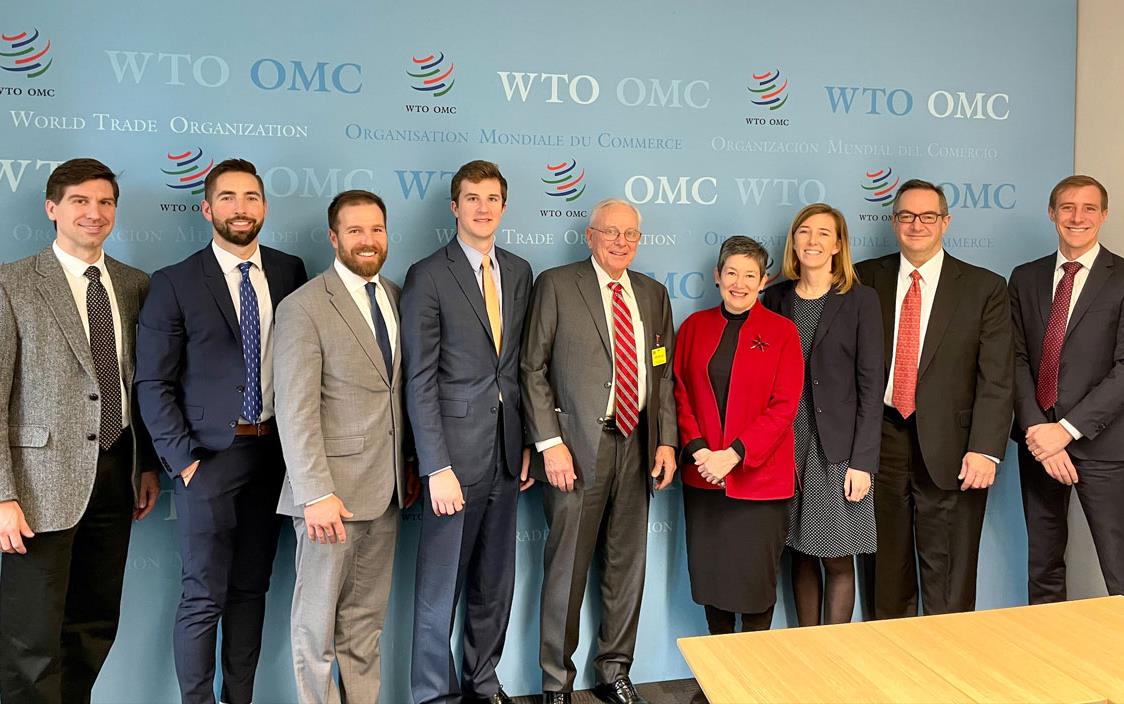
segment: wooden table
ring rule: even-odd
[[[875,702],[898,703],[965,702],[1012,703],[1124,703],[1124,597],[1117,596],[1056,604],[874,622],[679,639],[678,646],[711,704],[740,704],[754,702]]]

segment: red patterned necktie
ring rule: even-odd
[[[916,388],[920,349],[921,297],[919,285],[921,278],[920,272],[915,269],[910,275],[912,282],[903,300],[900,312],[894,362],[892,401],[893,405],[903,418],[909,418],[916,410]]]
[[[609,286],[612,291],[614,364],[616,377],[615,382],[615,416],[617,428],[625,437],[629,436],[638,423],[638,359],[631,313],[624,300],[621,283],[611,282]]]
[[[1075,276],[1082,266],[1079,262],[1067,262],[1062,265],[1064,273],[1057,286],[1051,306],[1046,329],[1042,344],[1041,356],[1036,386],[1036,400],[1040,408],[1045,411],[1053,407],[1057,400],[1057,392],[1060,357],[1066,329]]]

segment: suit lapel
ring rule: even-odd
[[[837,293],[833,290],[830,290],[818,322],[811,349],[815,349],[823,340],[829,328],[837,314],[840,311],[844,301],[844,296]]]
[[[449,269],[453,277],[461,288],[467,300],[477,316],[489,340],[494,348],[495,342],[491,332],[491,328],[481,290],[474,271],[459,243],[455,240],[446,247]]]
[[[515,312],[513,300],[515,287],[515,276],[508,253],[496,247],[496,251],[501,277],[501,304],[502,324],[500,357],[512,348],[511,344],[514,325],[512,318]],[[518,330],[514,339],[518,342]]]
[[[75,301],[64,271],[61,265],[51,249],[47,248],[39,253],[36,263],[36,269],[42,278],[38,282],[37,286],[74,353],[85,371],[93,378],[97,378],[89,342],[81,322]]]
[[[392,359],[393,375],[393,380],[400,380],[402,371],[401,369],[402,359],[401,323],[399,313],[399,297],[395,286],[385,285],[383,287],[391,306],[396,328],[396,336],[394,348],[395,352]],[[384,282],[385,279],[380,278],[380,282]]]
[[[918,380],[922,377],[928,365],[932,361],[959,304],[960,294],[957,281],[961,274],[958,260],[946,253],[937,285],[922,347],[918,371]]]
[[[286,292],[282,288],[282,277],[279,271],[273,268],[277,262],[275,262],[271,251],[266,248],[258,245],[261,252],[262,272],[266,279],[267,285],[270,295],[271,309],[275,312],[278,304],[285,296]],[[269,276],[271,268],[273,275]]]
[[[601,339],[606,353],[611,362],[613,358],[612,345],[607,326],[604,304],[598,283],[597,277],[591,262],[587,261],[576,269],[577,281],[577,287],[593,320],[598,333]]]
[[[644,365],[646,371],[645,378],[646,383],[645,394],[647,398],[651,398],[654,372],[651,363],[651,352],[656,346],[655,335],[658,328],[656,319],[655,304],[644,281],[637,276],[629,276],[639,316],[644,328],[644,340],[637,340],[637,354],[646,358],[636,360],[639,364]],[[659,346],[665,346],[667,341],[659,339]]]
[[[1053,280],[1055,269],[1056,256],[1051,256],[1044,261],[1041,267],[1034,272],[1034,293],[1038,310],[1040,314],[1043,331],[1047,326],[1054,291]]]
[[[122,363],[121,373],[127,390],[131,388],[134,370],[132,349],[134,349],[135,322],[137,318],[139,301],[131,283],[128,278],[122,265],[107,256],[105,261],[112,283],[121,323],[122,348],[119,352],[119,357]]]
[[[894,352],[894,332],[896,323],[895,302],[899,264],[900,260],[897,255],[884,259],[875,274],[875,280],[871,283],[878,295],[882,312],[884,331],[884,360],[885,370],[888,375]]]
[[[1111,276],[1113,264],[1110,253],[1102,246],[1101,251],[1095,259],[1072,313],[1069,318],[1066,333],[1066,338],[1080,321],[1096,298],[1100,290]]]
[[[214,299],[236,340],[241,346],[241,335],[237,317],[226,280],[219,266],[218,261],[209,245],[199,253],[203,281]]]
[[[351,295],[347,290],[333,266],[324,273],[324,284],[332,305],[356,338],[366,355],[385,383],[389,384],[389,379],[381,351],[378,346],[370,327],[363,317]]]

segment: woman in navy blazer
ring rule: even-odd
[[[763,305],[796,323],[805,362],[805,384],[794,428],[796,455],[797,490],[792,502],[787,544],[792,552],[792,581],[799,625],[850,622],[854,608],[855,592],[854,555],[875,552],[877,543],[871,481],[878,467],[884,386],[882,317],[876,291],[859,283],[853,268],[845,218],[839,210],[819,202],[799,211],[789,230],[785,246],[783,272],[788,279],[765,290]]]

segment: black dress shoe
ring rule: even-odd
[[[543,692],[542,697],[542,704],[571,704],[571,693],[567,692]]]
[[[501,687],[498,692],[488,697],[480,697],[469,700],[465,702],[471,702],[474,704],[513,704],[513,700],[505,693]]]
[[[626,676],[621,676],[611,684],[599,684],[593,688],[593,693],[602,701],[611,704],[648,704],[648,702],[638,694],[630,679]]]

